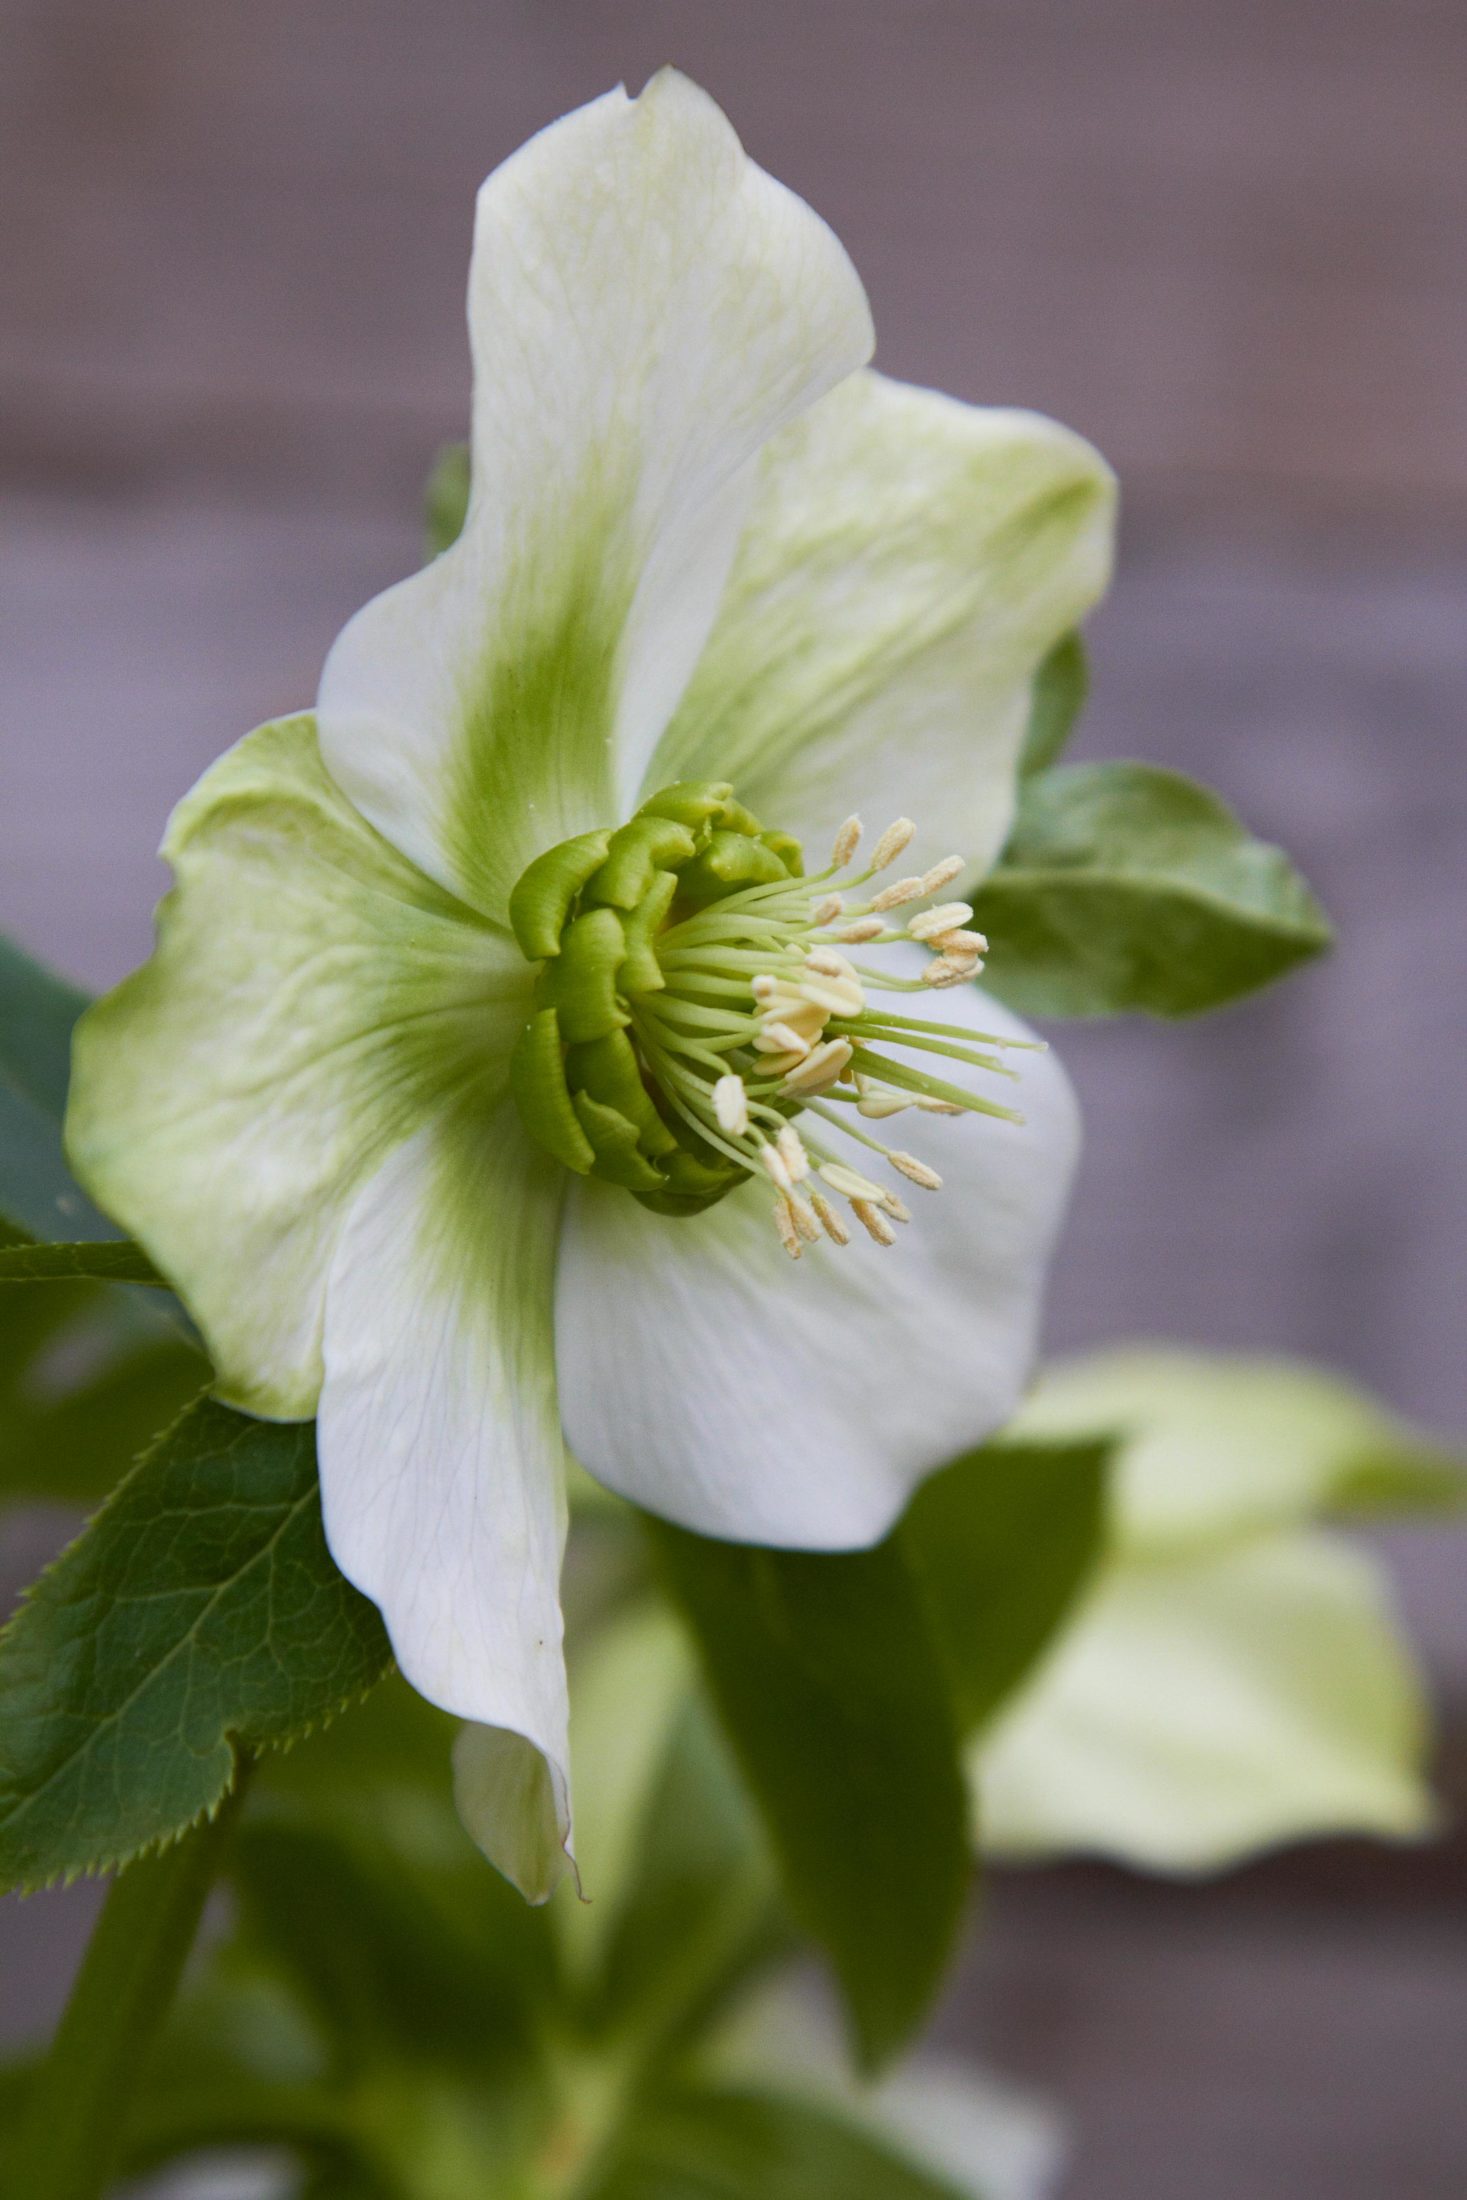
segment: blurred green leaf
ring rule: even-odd
[[[893,2053],[918,2025],[936,1992],[959,1922],[968,1876],[966,1802],[947,1678],[899,1538],[862,1553],[817,1554],[760,1549],[709,1540],[650,1518],[647,1524],[666,1579],[698,1643],[715,1704],[769,1832],[792,1910],[835,1965],[862,2059],[870,2065]]]
[[[233,1783],[236,1744],[257,1748],[292,1741],[365,1692],[384,1673],[390,1652],[376,1610],[342,1578],[328,1555],[321,1525],[312,1428],[257,1422],[203,1400],[136,1467],[75,1544],[43,1575],[0,1639],[0,1885],[24,1887],[112,1866],[175,1836],[216,1805]]]
[[[466,516],[470,487],[470,453],[467,443],[452,443],[440,450],[428,479],[424,495],[424,522],[427,553],[431,559],[452,545],[461,533]]]
[[[73,1179],[64,1159],[61,1132],[69,1073],[71,1030],[87,999],[80,991],[27,957],[11,943],[0,938],[0,1245],[29,1237],[45,1241],[116,1238],[120,1233],[87,1199]]]
[[[135,1335],[118,1325],[113,1335],[96,1323],[72,1321],[56,1341],[62,1355],[75,1346],[100,1348],[100,1365],[56,1392],[34,1380],[5,1394],[0,1406],[0,1503],[35,1502],[85,1506],[101,1500],[137,1459],[203,1390],[211,1377],[208,1362],[178,1337],[167,1332]]]
[[[168,1287],[142,1249],[129,1240],[39,1244],[22,1242],[0,1247],[0,1283],[53,1282],[80,1280],[127,1282]]]
[[[1077,630],[1063,637],[1042,661],[1035,676],[1028,724],[1020,761],[1020,773],[1026,777],[1053,766],[1063,750],[1088,696],[1089,678],[1085,647]]]
[[[960,2200],[960,2188],[920,2168],[827,2105],[780,2094],[688,2087],[642,2106],[606,2174],[592,2186],[590,2200]]]
[[[984,983],[1019,1012],[1038,1017],[1095,1017],[1134,1011],[1171,1018],[1210,1010],[1267,984],[1329,946],[1330,928],[1321,909],[1283,851],[1252,838],[1216,795],[1173,772],[1131,762],[1059,767],[1026,782],[1005,856],[974,896],[975,920],[992,942]]]
[[[1063,1625],[1093,1573],[1104,1546],[1109,1443],[992,1443],[964,1457],[922,1485],[900,1529],[909,1560],[931,1606],[936,1636],[947,1662],[960,1729],[965,1735],[986,1721],[1015,1688]]]

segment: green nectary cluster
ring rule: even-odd
[[[720,983],[715,971],[674,986],[676,1030],[668,1022],[669,977],[659,958],[659,943],[678,939],[696,913],[757,888],[786,885],[803,877],[801,845],[790,835],[764,829],[724,782],[687,781],[662,789],[620,827],[581,834],[548,850],[528,866],[510,895],[509,918],[522,952],[539,964],[533,1012],[512,1057],[511,1084],[521,1116],[536,1139],[570,1169],[621,1185],[659,1213],[694,1214],[725,1195],[749,1170],[712,1144],[696,1120],[703,1110],[679,1103],[677,1076],[660,1077],[686,1049],[677,1040],[697,1018],[698,998]]]
[[[823,1237],[845,1245],[849,1229],[827,1194],[847,1202],[855,1221],[882,1245],[909,1215],[897,1193],[870,1175],[870,1154],[915,1185],[937,1190],[941,1180],[926,1161],[882,1143],[873,1124],[907,1109],[1012,1116],[1014,1111],[900,1058],[939,1055],[983,1071],[1012,1076],[1000,1057],[1016,1040],[901,1015],[869,997],[967,983],[981,967],[985,940],[969,929],[970,904],[933,900],[965,867],[955,854],[922,873],[867,889],[910,843],[916,828],[904,817],[885,830],[863,870],[850,868],[863,832],[854,815],[839,828],[828,867],[807,878],[797,841],[764,828],[723,782],[680,782],[657,793],[621,828],[585,833],[547,850],[526,869],[510,896],[510,920],[523,953],[538,966],[532,1011],[511,1058],[511,1088],[530,1134],[569,1169],[617,1184],[660,1213],[694,1215],[761,1170],[776,1191],[773,1220],[791,1257]],[[856,965],[844,950],[918,945],[933,958],[917,975]],[[854,1149],[855,1164],[830,1145],[830,1132]]]

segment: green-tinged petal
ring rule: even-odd
[[[1032,1685],[978,1746],[973,1757],[981,1838],[994,1854],[1017,1857],[1096,1852],[1156,1870],[1187,1872],[1222,1867],[1260,1848],[1308,1836],[1349,1832],[1409,1838],[1429,1829],[1432,1810],[1420,1773],[1426,1723],[1419,1682],[1397,1633],[1377,1571],[1365,1558],[1321,1531],[1295,1530],[1227,1547],[1114,1567]]]
[[[852,377],[771,442],[761,462],[758,495],[708,647],[648,773],[648,784],[711,773],[733,780],[751,807],[820,848],[845,812],[859,808],[878,829],[900,813],[917,818],[928,859],[956,848],[984,866],[997,854],[1010,822],[1034,676],[1041,659],[1104,590],[1111,561],[1113,478],[1095,451],[1078,437],[1035,414],[974,407],[867,372]]]
[[[350,1202],[391,1150],[460,1093],[475,1089],[486,1112],[506,1079],[509,1052],[528,1006],[528,969],[513,942],[435,886],[359,817],[324,769],[309,716],[262,727],[217,762],[174,812],[163,849],[177,882],[160,907],[154,958],[81,1019],[67,1132],[71,1163],[101,1206],[136,1237],[182,1295],[210,1343],[222,1396],[250,1411],[285,1418],[309,1416],[319,1394],[324,1291],[333,1251]]]
[[[787,1260],[774,1227],[772,1186],[751,1181],[705,1212],[670,1224],[614,1187],[579,1177],[572,1185],[557,1283],[556,1334],[562,1405],[570,1447],[593,1475],[640,1505],[705,1535],[816,1550],[863,1547],[886,1533],[918,1481],[1006,1421],[1031,1370],[1045,1275],[1079,1145],[1075,1100],[1054,1054],[1026,1053],[1014,1093],[1025,1122],[904,1116],[906,1145],[945,1180],[891,1247],[818,1245],[798,1265]],[[943,993],[951,1017],[1018,1041],[1026,1027],[971,986]]]
[[[343,632],[326,666],[320,698],[323,750],[342,785],[377,826],[427,870],[496,918],[525,865],[547,846],[621,816],[702,646],[728,573],[753,485],[750,462],[768,437],[869,356],[872,338],[865,296],[840,244],[809,208],[748,161],[718,107],[684,77],[664,70],[634,102],[619,89],[550,126],[489,177],[480,193],[468,298],[474,369],[471,500],[462,535],[422,573],[376,599]]]
[[[456,1786],[473,1838],[531,1900],[544,1899],[564,1863],[569,1831],[565,1678],[558,1590],[566,1507],[551,1335],[552,1274],[563,1171],[528,1142],[507,1099],[488,1122],[466,1107],[398,1147],[359,1196],[339,1234],[327,1290],[324,1381],[317,1424],[326,1537],[338,1566],[382,1611],[402,1673],[432,1703],[500,1734],[462,1743]]]
[[[1347,1380],[1301,1363],[1149,1346],[1110,1351],[1049,1365],[1021,1412],[1015,1431],[1044,1439],[1116,1434],[1124,1438],[1113,1482],[1113,1534],[1119,1550],[1143,1552],[1228,1537],[1307,1518],[1323,1510],[1440,1508],[1462,1499],[1463,1467]]]

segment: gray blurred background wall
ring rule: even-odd
[[[196,772],[250,724],[311,698],[323,651],[349,611],[417,558],[419,479],[437,443],[462,432],[468,383],[461,305],[473,187],[487,168],[567,105],[673,58],[715,92],[758,157],[832,219],[869,284],[885,369],[977,399],[1046,408],[1093,436],[1118,466],[1127,492],[1120,580],[1092,629],[1096,692],[1080,748],[1193,769],[1299,857],[1341,926],[1339,953],[1276,994],[1194,1028],[1125,1024],[1059,1034],[1087,1105],[1090,1154],[1053,1301],[1056,1346],[1142,1334],[1301,1351],[1351,1370],[1443,1433],[1467,1431],[1462,1248],[1467,1242],[1467,770],[1461,732],[1467,673],[1467,7],[1447,0],[767,0],[717,8],[662,0],[0,0],[0,924],[89,984],[110,982],[146,953],[161,820]],[[1467,2147],[1453,2066],[1464,2030],[1461,1848],[1423,1860],[1322,1852],[1262,1868],[1203,1898],[1076,1871],[1004,1887],[987,1949],[956,1995],[948,2029],[1077,2103],[1084,2142],[1075,2195],[1440,2200],[1467,2190]],[[1467,1699],[1461,1540],[1391,1539],[1449,1711]],[[45,1954],[73,1940],[75,1913],[44,1903],[4,1912],[12,2023],[55,2005]]]

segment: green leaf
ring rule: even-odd
[[[968,1875],[965,1796],[946,1676],[899,1539],[856,1553],[820,1554],[763,1549],[712,1541],[650,1519],[647,1525],[668,1583],[698,1644],[715,1703],[770,1834],[792,1910],[834,1963],[862,2058],[872,2064],[897,2049],[920,2021],[936,1992],[959,1922]]]
[[[1331,939],[1327,918],[1282,851],[1252,838],[1216,795],[1174,773],[1132,762],[1059,767],[1026,782],[1005,856],[974,896],[975,920],[992,942],[984,983],[1022,1014],[1043,1017],[1096,1017],[1135,1010],[1166,1017],[1198,1014],[1258,989],[1324,949]]]
[[[925,1483],[910,1506],[901,1531],[910,1563],[929,1601],[936,1635],[947,1662],[960,1729],[966,1735],[987,1721],[1017,1686],[1065,1621],[1092,1575],[1103,1550],[1110,1443],[1096,1442],[991,1444],[964,1457]]]
[[[123,1335],[101,1339],[104,1357],[95,1371],[76,1387],[55,1395],[35,1384],[0,1404],[0,1504],[23,1501],[88,1506],[104,1498],[162,1429],[169,1427],[209,1381],[209,1363],[179,1338],[166,1334]],[[74,1323],[58,1341],[63,1348],[88,1342],[93,1323]]]
[[[1020,775],[1028,776],[1047,769],[1057,761],[1087,699],[1089,684],[1088,664],[1084,644],[1077,630],[1061,638],[1041,663],[1034,678],[1029,719],[1020,760]]]
[[[130,1282],[169,1288],[141,1248],[129,1240],[117,1241],[37,1244],[24,1242],[0,1247],[0,1283],[83,1280]]]
[[[424,495],[424,521],[426,546],[429,557],[435,557],[452,545],[462,531],[466,515],[470,488],[470,453],[467,443],[454,443],[444,446],[439,452],[427,482]]]
[[[591,2200],[959,2200],[959,2188],[922,2169],[828,2105],[783,2094],[689,2086],[639,2108],[607,2175],[593,2186]]]
[[[0,1245],[23,1239],[116,1238],[118,1231],[87,1199],[73,1179],[64,1159],[61,1131],[69,1073],[71,1030],[87,999],[78,990],[28,958],[11,943],[0,938]]]
[[[389,1649],[377,1612],[340,1575],[327,1553],[321,1524],[312,1427],[256,1422],[208,1400],[199,1402],[131,1473],[76,1543],[43,1575],[0,1639],[0,1886],[29,1886],[119,1864],[177,1835],[220,1802],[234,1781],[236,1744],[255,1749],[290,1742],[365,1692],[387,1668]]]

